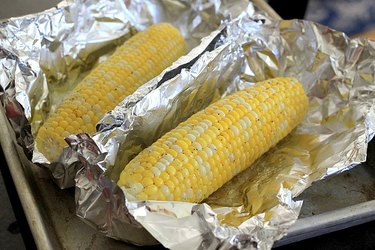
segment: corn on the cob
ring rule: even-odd
[[[162,23],[150,27],[146,30],[135,35],[118,48],[107,60],[100,64],[86,77],[78,84],[72,92],[61,104],[57,109],[47,120],[39,130],[36,139],[36,147],[48,160],[53,161],[61,154],[63,148],[66,144],[63,139],[71,134],[75,134],[85,132],[90,134],[95,132],[95,125],[105,113],[111,110],[122,100],[128,95],[132,94],[139,86],[156,76],[185,52],[185,42],[182,36],[178,30],[170,24]]]
[[[194,202],[199,202],[206,198],[237,174],[249,166],[259,157],[294,129],[303,118],[308,106],[308,101],[301,84],[294,78],[274,78],[260,83],[222,99],[195,114],[159,139],[152,145],[144,150],[126,165],[120,176],[118,184],[129,198],[135,200],[170,200]]]

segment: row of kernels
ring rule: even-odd
[[[233,126],[241,126],[242,130],[247,124],[252,123],[251,119],[248,117],[243,117],[236,123],[232,124],[234,120],[238,118],[235,114],[232,119],[221,121],[224,123],[224,127],[232,126],[231,129],[233,131],[224,131],[223,126],[217,126],[210,130],[212,132],[210,136],[211,140],[215,142],[221,141],[220,140],[213,138],[212,135],[222,135],[224,142],[228,142],[233,135],[231,133],[237,134],[237,128],[233,128]],[[207,157],[204,155],[210,156],[206,159],[208,163],[203,166],[205,168],[200,167],[201,172],[205,173],[202,175],[207,175],[207,169],[213,170],[211,172],[216,174],[218,172],[218,168],[213,168],[214,163],[209,162],[211,156],[213,156],[211,148],[213,144],[209,144],[209,150],[205,150],[195,160],[195,166],[197,166],[197,163],[204,163],[202,157],[205,158]],[[270,130],[271,125],[265,126],[264,131],[258,136],[256,136],[256,140],[259,141],[263,148],[265,148],[267,143],[269,143],[264,140],[269,140]],[[240,156],[241,165],[245,161],[249,159],[255,159],[254,155],[262,153],[263,152],[253,152],[253,150],[248,150],[250,151],[241,155]],[[233,151],[233,148],[237,148],[236,142],[233,142],[234,147],[228,146],[228,151],[226,151],[227,155],[229,153],[229,158],[233,158],[235,154],[228,152]],[[219,163],[224,162],[229,165],[230,163],[226,161],[225,155],[219,153],[218,155],[220,159]],[[266,118],[262,120],[265,122],[270,121],[270,119],[276,119],[271,116],[275,115],[267,114]],[[237,173],[241,169],[235,166],[232,173]],[[253,118],[259,119],[257,113],[252,114]],[[250,132],[244,131],[248,134],[250,133],[252,134],[254,130],[249,129]],[[231,173],[228,174],[225,170],[223,176],[230,175]],[[239,147],[239,151],[243,151],[243,147]],[[252,141],[253,145],[255,145],[256,141]],[[183,195],[183,199],[187,197],[186,195]],[[208,189],[204,185],[203,189]],[[214,146],[215,151],[218,149]],[[220,116],[220,112],[216,113]],[[194,141],[197,138],[194,136]],[[263,151],[267,149],[265,149],[258,151]],[[231,109],[227,109],[228,112]],[[273,104],[271,101],[271,106]],[[188,186],[192,184],[187,184]],[[239,115],[242,116],[242,114]]]

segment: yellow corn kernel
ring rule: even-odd
[[[111,110],[121,101],[127,96],[131,94],[141,85],[158,75],[163,70],[179,57],[185,53],[185,42],[179,31],[170,24],[162,23],[150,27],[146,30],[135,35],[118,48],[108,59],[93,69],[91,73],[82,80],[65,100],[61,104],[54,113],[50,115],[38,132],[35,143],[36,149],[42,153],[50,161],[54,161],[62,153],[62,149],[66,146],[64,139],[67,135],[83,132],[91,134],[95,132],[95,125],[105,113]],[[59,135],[56,136],[52,134],[54,128],[58,128],[54,131]],[[147,195],[146,191],[141,195]]]
[[[194,115],[163,136],[154,144],[163,145],[167,141],[173,142],[166,145],[166,150],[169,154],[169,159],[158,177],[154,177],[155,186],[152,187],[152,192],[148,189],[138,190],[144,185],[138,185],[134,188],[134,183],[127,180],[134,175],[143,173],[136,170],[142,167],[140,163],[149,157],[150,151],[146,149],[136,156],[122,171],[118,184],[131,199],[170,200],[194,202],[199,202],[206,198],[240,172],[247,168],[259,157],[287,135],[301,122],[308,108],[308,99],[301,84],[294,78],[274,78],[257,84],[220,100]],[[179,141],[172,138],[187,138],[192,144]],[[163,159],[163,155],[159,155],[156,159],[160,163]],[[175,168],[177,162],[183,165],[179,168]]]

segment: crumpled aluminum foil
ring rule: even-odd
[[[155,240],[148,238],[150,234],[166,247],[173,249],[270,249],[275,241],[283,237],[291,225],[297,220],[303,202],[292,200],[314,182],[349,169],[366,160],[367,143],[374,137],[375,67],[375,43],[362,39],[350,39],[344,34],[311,22],[299,20],[274,21],[245,13],[236,20],[225,25],[214,49],[206,51],[192,65],[166,81],[152,81],[129,97],[110,113],[105,116],[99,125],[101,129],[92,139],[84,134],[70,137],[68,140],[74,150],[78,152],[85,167],[77,176],[76,193],[77,215],[111,237],[144,245],[154,244]],[[120,171],[131,158],[166,132],[196,111],[201,109],[220,96],[224,96],[258,81],[276,76],[295,76],[302,82],[310,100],[309,110],[303,122],[286,138],[262,157],[247,170],[241,173],[213,194],[201,204],[153,201],[133,202],[128,201],[116,183]],[[141,225],[146,231],[138,234],[140,241],[127,231],[130,227],[139,230]]]
[[[245,12],[235,21],[225,24],[219,31],[223,36],[217,40],[214,50],[207,50],[190,66],[168,80],[159,82],[160,76],[139,89],[103,118],[99,126],[100,130],[92,139],[84,134],[69,137],[68,141],[73,149],[78,152],[85,167],[77,175],[76,193],[77,215],[110,237],[142,245],[154,244],[156,240],[171,249],[270,249],[275,241],[283,237],[298,217],[303,202],[292,200],[314,182],[349,169],[366,160],[367,143],[374,137],[375,101],[375,43],[362,39],[350,39],[344,34],[311,22],[299,20],[274,21],[257,14],[252,16]],[[213,194],[201,204],[157,201],[129,202],[116,184],[120,171],[131,158],[190,115],[208,105],[211,101],[262,80],[276,76],[295,76],[302,82],[310,101],[309,111],[304,120],[293,132],[246,170],[237,176]],[[130,230],[140,230],[145,229],[142,240],[138,231],[137,238]],[[218,34],[213,33],[211,39]]]
[[[38,14],[17,18],[12,18],[0,23],[0,90],[1,100],[7,115],[17,135],[17,142],[23,146],[27,155],[35,163],[43,165],[49,168],[55,181],[60,188],[64,188],[74,186],[74,178],[77,171],[81,166],[75,153],[66,147],[57,162],[50,162],[39,152],[34,148],[33,139],[36,133],[50,112],[53,112],[60,102],[89,71],[99,61],[105,59],[115,47],[123,42],[138,30],[142,30],[155,23],[162,22],[169,22],[179,28],[186,39],[190,50],[199,44],[201,38],[219,27],[221,20],[235,17],[250,5],[246,0],[229,1],[225,0],[192,1],[178,0],[174,1],[162,0],[71,0],[60,3],[58,7]]]

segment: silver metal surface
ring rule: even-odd
[[[278,13],[273,9],[271,7],[268,3],[267,1],[261,0],[252,0],[252,1],[256,7],[260,10],[264,11],[266,13],[272,18],[275,20],[280,20],[282,19]]]
[[[49,219],[42,211],[38,197],[35,191],[34,180],[31,176],[30,169],[23,165],[17,151],[17,145],[14,144],[14,133],[10,128],[10,126],[4,113],[4,109],[0,105],[0,144],[3,151],[19,197],[36,244],[39,249],[56,249],[60,245],[55,236],[53,226],[49,223]]]
[[[375,220],[375,154],[373,154],[375,146],[375,142],[370,142],[370,146],[368,150],[368,159],[365,163],[339,175],[327,179],[314,184],[295,199],[303,199],[304,203],[298,220],[290,229],[285,237],[275,243],[274,247],[283,245],[343,229],[370,221]]]
[[[355,205],[349,206],[344,208],[338,209],[313,216],[299,219],[291,228],[286,236],[274,244],[274,247],[280,246],[310,238],[322,235],[328,233],[347,228],[371,221],[375,220],[375,200],[365,202]]]

